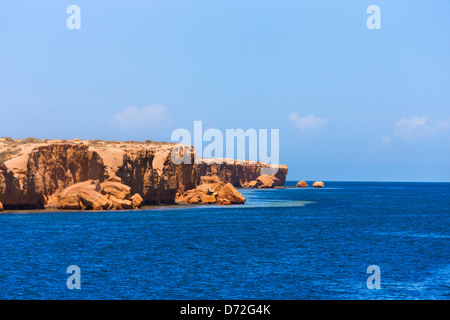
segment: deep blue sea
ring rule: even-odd
[[[259,190],[240,190],[248,202],[241,206],[173,206],[157,207],[136,211],[105,212],[17,212],[0,214],[0,299],[450,299],[450,183],[325,182],[325,189],[297,188]],[[75,264],[81,269],[81,289],[68,290],[66,268]],[[366,272],[369,265],[378,265],[381,272],[381,289],[368,289],[366,283],[369,276]]]

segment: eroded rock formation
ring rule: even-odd
[[[177,203],[205,204],[217,204],[224,205],[237,204],[241,204],[245,203],[246,199],[242,195],[231,183],[225,183],[221,181],[216,182],[208,179],[202,179],[205,183],[201,184],[194,189],[189,190],[185,192],[177,198]]]
[[[313,187],[316,188],[324,188],[324,183],[321,181],[317,181],[313,183]]]
[[[75,184],[55,193],[51,198],[47,205],[51,203],[50,208],[54,203],[58,209],[67,210],[93,209],[94,210],[112,210],[135,209],[139,208],[143,201],[139,194],[130,195],[131,188],[130,187],[115,181],[107,181],[102,183],[98,180],[89,180]]]
[[[244,184],[245,189],[246,188],[274,188],[282,185],[281,181],[274,175],[260,175],[260,176],[256,178],[256,180],[251,181],[248,183]]]
[[[65,188],[73,184],[91,179],[97,179],[101,181],[105,178],[105,167],[102,160],[96,152],[89,150],[88,146],[84,145],[58,144],[50,144],[36,147],[28,153],[24,153],[0,165],[0,201],[2,201],[5,207],[14,208],[34,208],[43,207],[46,203],[49,197],[57,191]]]
[[[61,195],[62,191],[81,182],[97,181],[101,188],[94,191],[103,195],[111,202],[118,201],[122,207],[134,206],[138,202],[143,205],[175,203],[176,197],[180,197],[188,191],[196,189],[201,182],[199,177],[218,175],[212,183],[229,183],[233,186],[241,187],[258,178],[261,172],[269,172],[275,168],[267,163],[250,163],[246,161],[236,161],[220,164],[208,158],[202,164],[194,164],[195,154],[191,146],[191,164],[173,164],[171,153],[176,145],[171,143],[143,142],[130,141],[126,142],[115,141],[85,140],[76,139],[72,141],[31,139],[15,140],[8,138],[0,138],[0,201],[5,209],[15,209],[57,207],[59,201],[54,195]],[[81,207],[106,207],[104,199],[100,197],[96,204],[87,194]],[[286,179],[287,167],[281,165],[274,175],[281,186]],[[68,197],[64,206],[78,207],[77,199]],[[125,191],[118,185],[126,185],[130,192]],[[86,190],[81,190],[81,196],[85,195]],[[123,199],[122,191],[128,195]],[[98,190],[107,190],[103,194]],[[127,200],[121,203],[117,200]]]
[[[203,163],[199,164],[200,168],[200,176],[206,176],[217,175],[221,181],[231,184],[236,187],[246,187],[250,182],[255,180],[262,175],[274,175],[279,181],[279,185],[283,185],[286,179],[288,168],[286,165],[273,165],[262,162],[254,162],[238,160],[220,159],[202,159]]]
[[[94,180],[103,183],[109,182],[109,188],[114,190],[114,182],[128,186],[131,194],[139,194],[145,204],[174,203],[176,194],[197,186],[199,177],[199,168],[194,165],[175,165],[171,159],[171,151],[175,145],[164,143],[84,141],[41,141],[30,143],[24,143],[20,140],[8,140],[7,146],[13,144],[13,149],[18,151],[4,162],[0,162],[0,200],[7,209],[42,208],[53,201],[50,197],[70,186],[83,181]],[[0,141],[0,151],[6,148]],[[192,162],[196,154],[192,153]]]
[[[296,187],[304,188],[310,186],[306,183],[308,182],[306,182],[302,180],[303,181],[299,181],[296,185]]]

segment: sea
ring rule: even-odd
[[[450,297],[450,183],[356,182],[325,182],[325,189],[293,188],[296,183],[287,181],[286,188],[270,189],[239,189],[247,199],[246,205],[220,206],[156,206],[134,211],[77,212],[31,211],[4,212],[0,214],[0,299],[188,299],[335,300],[438,299],[447,301]],[[79,289],[73,287],[79,279]]]

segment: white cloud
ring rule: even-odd
[[[150,105],[140,109],[134,106],[128,107],[117,113],[115,113],[112,119],[111,124],[121,129],[125,130],[147,128],[149,129],[157,127],[162,127],[167,125],[171,122],[168,116],[166,107],[162,105]]]
[[[409,118],[403,118],[398,121],[395,126],[394,134],[399,137],[404,138],[417,138],[423,136],[436,134],[441,133],[450,129],[450,119],[434,121],[425,115],[420,117],[416,116],[413,116]]]
[[[328,121],[328,119],[324,118],[319,118],[312,115],[304,116],[306,117],[301,117],[295,112],[294,112],[289,115],[289,119],[293,122],[295,127],[302,131],[319,127]]]
[[[395,126],[395,132],[394,130],[395,135],[405,137],[412,135],[414,132],[418,132],[420,130],[426,130],[427,128],[427,122],[428,116],[416,117],[418,116],[413,116],[409,118],[402,118],[398,121],[397,122]]]

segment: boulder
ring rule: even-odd
[[[230,200],[221,198],[220,198],[217,200],[217,204],[222,205],[231,205],[231,204]]]
[[[256,187],[258,183],[258,181],[254,180],[252,181],[251,181],[244,187],[248,188],[252,188],[252,189]]]
[[[95,200],[92,203],[92,209],[97,210],[105,210],[110,209],[111,205],[111,203],[105,196],[100,194],[100,196],[97,196]]]
[[[217,201],[216,195],[212,194],[210,195],[202,193],[200,195],[199,193],[200,201],[203,204],[215,204]]]
[[[77,190],[81,188],[88,189],[98,192],[100,192],[101,188],[100,184],[98,180],[88,180],[86,181],[77,183],[70,186],[58,192],[57,194],[62,195],[67,195],[72,194],[77,192]]]
[[[201,191],[197,189],[192,189],[183,193],[181,196],[177,197],[177,202],[186,203],[197,203],[200,201],[199,194],[203,191]]]
[[[57,209],[66,210],[79,210],[83,208],[79,198],[78,195],[74,194],[76,195],[62,195],[58,197],[56,205]]]
[[[86,209],[94,209],[94,205],[97,209],[100,205],[103,209],[107,209],[110,207],[111,203],[105,196],[98,192],[97,191],[86,188],[78,188],[80,189],[76,189],[76,193],[78,196],[83,205]]]
[[[310,186],[304,181],[299,181],[296,185],[296,187],[303,188]]]
[[[131,188],[130,187],[119,182],[111,181],[106,181],[100,184],[101,188],[101,193],[105,195],[112,195],[119,199],[130,199]]]
[[[107,207],[109,204],[104,196],[100,192],[101,188],[98,180],[88,180],[83,182],[77,183],[66,188],[61,191],[54,196],[50,198],[47,203],[51,206],[56,199],[56,208],[64,210],[69,210],[92,209],[95,201],[95,207],[103,206]]]
[[[324,183],[321,181],[317,181],[313,183],[313,187],[316,188],[324,188]]]
[[[227,183],[226,185],[221,188],[220,189],[218,193],[218,198],[226,199],[230,201],[232,205],[233,204],[244,204],[246,200],[231,183]]]
[[[201,203],[200,195],[197,194],[189,198],[188,203],[194,204],[198,204]]]
[[[136,209],[140,208],[140,207],[143,202],[143,198],[137,193],[131,197],[131,199],[133,208]]]
[[[256,182],[255,187],[260,188],[273,188],[277,186],[281,185],[280,180],[273,175],[260,175],[256,180],[257,184]]]
[[[75,184],[59,192],[57,196],[51,196],[48,200],[48,206],[55,202],[58,209],[75,210],[85,209],[102,210],[109,210],[113,209],[118,210],[137,208],[139,208],[143,201],[142,197],[137,193],[130,197],[130,187],[114,181],[108,181],[101,183],[97,180],[90,180]]]
[[[119,210],[123,210],[132,209],[133,207],[132,201],[131,200],[121,199],[118,198],[113,195],[109,195],[109,200],[111,204],[111,205],[110,209]]]
[[[197,187],[196,190],[203,192],[209,195],[211,195],[219,190],[225,186],[225,183],[221,182],[217,182],[219,183],[212,183],[202,184]]]
[[[181,203],[200,204],[220,204],[224,205],[235,204],[243,204],[246,200],[230,182],[226,184],[222,182],[216,183],[207,183],[199,185],[196,189],[192,189],[185,192],[177,198],[177,202]]]
[[[92,209],[98,211],[103,211],[104,209],[100,202],[95,201],[92,206]],[[110,206],[109,205],[107,209],[109,209]]]

